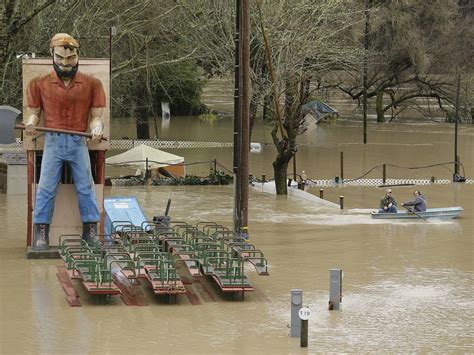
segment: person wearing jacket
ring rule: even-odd
[[[392,190],[387,188],[385,196],[381,199],[379,213],[397,213],[397,203],[395,199],[392,195]]]
[[[402,202],[402,206],[413,206],[413,210],[416,212],[425,212],[427,207],[425,198],[422,196],[420,191],[415,189],[414,193],[414,197],[415,196],[413,200],[403,203]]]

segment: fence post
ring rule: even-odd
[[[382,176],[383,184],[387,183],[386,182],[386,164],[383,164],[383,178]]]
[[[302,318],[301,323],[301,328],[300,343],[300,347],[308,347],[308,319],[304,320]]]
[[[342,211],[344,208],[344,196],[339,196],[340,208]]]
[[[340,155],[340,175],[341,183],[345,182],[344,181],[344,169],[343,164],[344,166],[343,162],[344,158],[343,160],[343,153],[341,150]]]
[[[323,199],[324,191],[324,189],[320,189],[319,192],[319,196],[322,200]]]

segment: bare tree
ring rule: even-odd
[[[352,66],[358,55],[357,50],[340,34],[347,30],[356,17],[352,11],[347,9],[346,2],[335,0],[320,1],[316,4],[311,0],[289,1],[280,1],[277,5],[270,1],[257,0],[259,32],[263,39],[266,60],[268,65],[269,77],[267,83],[273,102],[273,122],[272,137],[277,153],[273,166],[277,194],[287,194],[286,176],[288,165],[297,151],[297,137],[306,131],[304,118],[301,112],[301,107],[308,99],[310,95],[309,84],[313,77],[335,69]],[[282,109],[280,102],[283,98],[284,104]]]
[[[21,89],[20,82],[16,78],[19,68],[18,62],[16,55],[29,49],[23,48],[18,43],[22,43],[25,33],[25,28],[29,25],[49,7],[54,4],[57,0],[23,0],[19,1],[15,0],[4,0],[0,2],[0,76],[0,102],[8,103],[17,107],[21,101],[19,100]],[[35,37],[33,32],[31,38]]]
[[[453,81],[452,70],[464,56],[453,56],[454,44],[448,42],[453,39],[454,32],[459,32],[460,12],[458,1],[454,0],[427,2],[421,1],[396,2],[380,0],[374,0],[370,9],[371,14],[369,39],[369,61],[367,91],[367,97],[375,99],[375,107],[378,122],[384,122],[386,113],[391,113],[391,120],[410,106],[415,109],[417,98],[435,99],[441,109],[453,103]],[[363,68],[359,66],[343,72],[333,73],[333,81],[338,88],[355,100],[360,101],[363,94],[362,76]],[[362,32],[358,24],[352,29],[355,35]],[[354,6],[362,8],[362,2],[355,2]],[[450,61],[445,60],[449,52]]]
[[[273,165],[278,194],[287,194],[286,173],[288,164],[297,150],[296,137],[304,132],[304,123],[300,113],[301,106],[311,93],[309,89],[309,83],[313,77],[337,68],[347,68],[360,56],[352,45],[341,34],[350,29],[355,17],[353,11],[347,8],[347,1],[339,0],[312,1],[308,0],[296,0],[262,1],[255,1],[251,13],[252,26],[251,41],[251,68],[252,94],[250,114],[250,126],[253,127],[258,107],[264,106],[264,98],[273,98],[270,112],[273,140],[278,153]],[[209,75],[231,76],[234,69],[234,10],[233,1],[229,0],[210,1],[206,0],[178,0],[185,10],[179,22],[189,24],[180,28],[190,46],[196,48],[195,57]],[[282,108],[280,102],[285,102]]]

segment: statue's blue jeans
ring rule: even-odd
[[[55,199],[58,185],[60,181],[62,168],[65,162],[69,164],[76,190],[78,199],[81,218],[83,223],[100,221],[100,215],[96,199],[95,187],[91,171],[90,159],[85,137],[80,136],[47,132],[45,135],[45,141],[41,167],[40,179],[38,184],[34,209],[34,224],[50,224],[53,216]]]

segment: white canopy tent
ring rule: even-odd
[[[167,152],[144,145],[139,145],[123,153],[110,157],[106,159],[106,164],[110,165],[137,168],[140,173],[146,170],[147,166],[147,158],[148,160],[148,169],[151,170],[168,167],[170,168],[165,170],[175,170],[171,168],[177,165],[184,169],[184,158]]]

